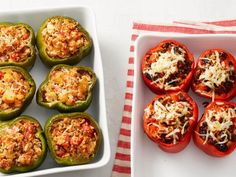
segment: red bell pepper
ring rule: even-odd
[[[208,98],[212,98],[214,102],[214,100],[229,100],[236,95],[236,61],[234,57],[228,52],[224,50],[220,49],[211,49],[203,52],[198,59],[194,74],[192,85],[192,90],[199,95]]]
[[[176,41],[172,40],[165,40],[160,43],[155,47],[149,50],[144,56],[142,60],[142,76],[145,83],[153,92],[158,94],[163,93],[169,93],[178,91],[182,90],[183,91],[188,91],[190,85],[194,70],[194,60],[193,56],[189,51],[186,46]]]
[[[198,109],[197,105],[193,100],[187,93],[180,91],[180,92],[162,95],[159,95],[152,100],[147,106],[144,111],[143,122],[144,130],[148,137],[154,142],[159,145],[160,148],[164,151],[172,153],[176,153],[182,150],[189,144],[194,127],[197,122],[198,114]]]
[[[195,131],[193,135],[193,139],[196,146],[209,155],[217,157],[222,157],[227,155],[231,153],[236,147],[236,103],[230,102],[212,102],[207,106],[205,111],[202,117],[198,123],[196,127]]]

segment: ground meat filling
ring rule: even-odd
[[[75,118],[68,118],[66,117],[64,118],[54,122],[51,126],[50,130],[52,141],[52,146],[54,150],[56,155],[61,158],[71,157],[74,160],[83,158],[84,159],[88,159],[93,156],[96,149],[97,142],[98,138],[98,134],[94,127],[91,125],[90,121],[86,119],[81,117]]]
[[[15,70],[7,69],[3,69],[1,70],[0,71],[0,112],[2,111],[13,110],[22,107],[26,98],[32,87],[32,86],[23,75],[19,72]]]
[[[236,141],[236,120],[235,122],[236,116],[236,108],[232,106],[227,105],[221,104],[217,105],[217,104],[211,109],[207,112],[205,121],[203,121],[200,125],[199,129],[199,133],[200,137],[204,140],[204,144],[208,143],[215,146],[219,151],[224,152],[228,151],[228,150],[233,143],[231,143]]]
[[[193,117],[193,107],[185,98],[180,92],[177,96],[178,96],[178,101],[174,100],[171,95],[165,96],[153,101],[145,110],[144,117],[145,118],[147,122],[148,130],[152,135],[153,138],[161,140],[163,143],[170,144],[175,144],[182,139],[188,130],[188,129],[190,125],[190,121]]]
[[[43,39],[46,46],[46,53],[52,58],[63,59],[76,55],[81,47],[87,46],[89,42],[85,34],[78,29],[78,22],[65,18],[51,18],[47,23],[45,27],[42,32]]]
[[[19,120],[12,125],[6,126],[3,127],[0,131],[0,168],[5,169],[3,170],[8,170],[14,167],[23,167],[30,166],[39,159],[42,153],[42,144],[40,139],[36,137],[37,129],[39,126],[38,124],[25,120]]]
[[[232,62],[230,60],[228,55],[224,52],[219,52],[215,50],[216,51],[212,50],[214,51],[211,51],[202,58],[201,58],[199,63],[198,64],[196,72],[194,76],[194,84],[195,84],[197,88],[201,88],[201,91],[207,93],[214,94],[213,93],[217,95],[226,94],[234,87],[234,83],[236,82],[236,72]]]
[[[152,51],[148,53],[145,57],[145,65],[143,73],[145,74],[146,78],[152,81],[152,84],[156,84],[161,88],[168,89],[173,88],[171,89],[176,88],[183,84],[184,81],[187,76],[191,70],[192,61],[188,58],[188,55],[186,50],[180,46],[170,42],[171,43],[165,43],[155,51],[152,50]]]
[[[86,100],[90,88],[92,83],[92,77],[89,72],[80,70],[76,67],[70,68],[66,68],[62,67],[62,68],[54,70],[50,73],[48,82],[47,83],[43,88],[43,101],[52,103],[55,102],[60,102],[64,104],[69,106],[77,104],[79,101],[83,101]]]
[[[30,46],[31,46],[30,31],[23,26],[1,26],[0,24],[0,63],[9,62],[23,62],[29,58],[30,56],[31,58],[32,52]]]

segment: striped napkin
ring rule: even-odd
[[[134,43],[138,36],[143,33],[173,33],[196,34],[222,34],[227,33],[232,34],[236,34],[236,20],[224,20],[226,21],[203,22],[181,21],[177,21],[170,24],[155,24],[133,23],[133,29],[131,37],[130,52],[128,60],[128,66],[126,86],[125,99],[122,117],[122,121],[115,157],[115,159],[112,171],[112,177],[131,177],[130,154],[130,147],[131,125],[132,99],[133,97],[133,86],[134,64]]]

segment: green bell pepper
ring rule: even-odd
[[[36,41],[37,47],[39,51],[39,55],[42,61],[45,65],[50,67],[59,64],[64,64],[73,65],[77,63],[91,52],[92,46],[92,41],[90,37],[88,32],[75,20],[69,17],[59,16],[54,16],[45,20],[37,33]]]
[[[11,119],[20,115],[32,101],[36,88],[36,87],[35,83],[31,75],[24,69],[20,67],[16,66],[2,66],[4,67],[0,67],[0,116],[0,120],[6,120]],[[19,78],[16,77],[16,73],[19,74]]]
[[[77,165],[81,164],[90,163],[96,156],[99,149],[100,143],[101,143],[102,135],[100,128],[98,124],[92,116],[88,114],[83,112],[83,113],[76,112],[74,113],[68,113],[58,114],[53,116],[48,119],[46,123],[44,128],[48,146],[52,157],[58,164],[65,165]]]
[[[56,109],[61,112],[75,112],[79,111],[80,112],[84,111],[88,108],[92,101],[92,90],[96,82],[96,76],[92,69],[88,67],[82,66],[73,66],[60,64],[55,66],[50,70],[48,75],[43,83],[39,87],[37,94],[36,100],[38,104],[44,107],[51,109]],[[90,81],[88,81],[88,85],[84,94],[84,99],[80,99],[74,96],[80,93],[80,88],[85,86],[87,82],[83,84],[83,80],[79,78],[83,75],[90,75]],[[76,73],[82,73],[79,75],[73,76],[68,73],[74,73],[76,70]],[[67,87],[74,87],[73,90]],[[58,74],[54,73],[58,72]],[[73,81],[73,77],[75,78]]]
[[[35,35],[33,30],[32,27],[27,24],[21,23],[17,23],[1,22],[0,25],[0,31],[1,29],[0,38],[2,44],[0,44],[0,66],[18,66],[22,67],[26,69],[31,69],[33,66],[35,62],[36,57],[35,42]],[[7,35],[8,36],[7,40],[3,38]],[[25,31],[25,34],[21,34],[24,33]],[[19,36],[16,35],[18,34]]]
[[[0,143],[1,141],[0,148],[0,172],[4,173],[21,172],[27,172],[32,170],[40,166],[44,160],[46,156],[47,152],[47,147],[46,142],[41,125],[37,120],[29,116],[23,115],[12,120],[6,121],[0,121]]]

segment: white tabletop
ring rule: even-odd
[[[58,177],[66,176],[77,177],[110,177],[114,158],[119,131],[124,100],[125,87],[127,64],[131,33],[131,29],[133,21],[148,22],[170,22],[174,20],[188,20],[205,21],[209,20],[236,19],[235,9],[236,5],[236,1],[232,0],[222,1],[224,0],[165,0],[85,0],[33,0],[0,0],[0,11],[9,11],[12,9],[24,9],[61,6],[84,5],[90,6],[95,11],[97,25],[98,35],[104,67],[106,99],[109,132],[111,147],[111,160],[105,167],[94,170],[75,172],[52,175],[47,175],[47,177],[57,176]]]

